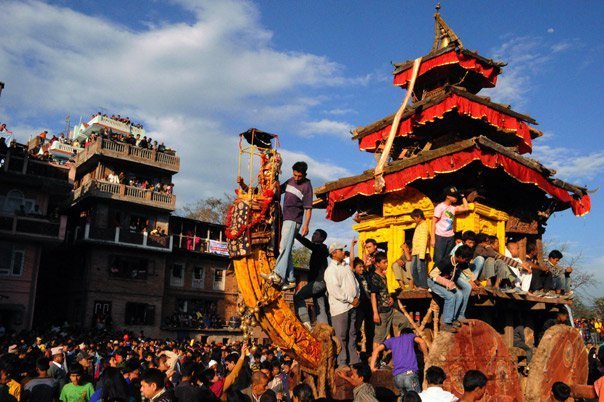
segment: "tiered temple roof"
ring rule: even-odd
[[[538,124],[531,116],[514,111],[510,106],[493,102],[490,98],[476,95],[483,88],[494,87],[505,63],[490,60],[464,48],[462,42],[437,12],[435,16],[435,39],[430,53],[422,57],[412,95],[413,103],[406,107],[394,134],[395,138],[383,174],[385,186],[381,192],[375,191],[373,170],[328,183],[315,191],[318,197],[317,206],[326,206],[328,218],[339,221],[351,216],[353,212],[379,208],[384,194],[400,192],[408,186],[414,187],[433,200],[440,199],[442,188],[451,184],[465,190],[476,190],[479,202],[531,221],[539,220],[542,225],[553,211],[571,208],[576,215],[586,214],[590,209],[588,190],[553,178],[554,171],[523,155],[532,152],[532,142],[543,134],[533,126]],[[379,154],[383,152],[394,120],[394,114],[353,131],[353,139],[358,141],[360,150]],[[394,85],[408,90],[412,77],[414,60],[394,65]]]

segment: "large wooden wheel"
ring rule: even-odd
[[[557,381],[561,381],[572,387],[587,384],[588,370],[588,356],[581,335],[577,329],[564,325],[555,325],[547,330],[543,336],[537,348],[529,365],[529,372],[525,392],[525,401],[530,402],[540,402],[553,401],[551,394],[552,385]]]
[[[304,327],[284,300],[282,292],[271,286],[267,286],[265,281],[258,275],[262,272],[269,273],[274,265],[274,258],[269,258],[263,250],[255,249],[249,256],[233,260],[239,290],[248,309],[255,312],[256,320],[274,344],[299,361],[302,366],[317,368],[321,360],[321,354],[322,344]]]
[[[474,369],[482,371],[488,378],[485,396],[483,400],[499,402],[515,402],[524,400],[516,367],[512,360],[508,349],[500,335],[488,324],[479,320],[469,320],[469,324],[464,324],[457,333],[440,332],[433,342],[425,368],[432,366],[440,366],[448,376],[443,387],[459,397],[463,394],[463,377],[466,371]]]

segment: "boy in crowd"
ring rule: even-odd
[[[572,267],[563,268],[558,265],[563,256],[563,254],[558,250],[554,250],[549,253],[546,265],[549,271],[552,275],[552,286],[555,293],[559,295],[561,294],[569,296],[573,293],[570,289],[571,283],[570,274],[574,271]]]
[[[413,220],[416,224],[413,235],[411,251],[411,273],[415,286],[419,289],[428,289],[427,278],[427,256],[429,256],[430,234],[427,220],[425,218],[423,211],[419,209],[414,209],[410,215]]]
[[[464,376],[463,381],[464,393],[460,401],[463,402],[473,402],[482,400],[486,390],[487,378],[481,371],[475,370],[468,370]]]
[[[460,194],[455,187],[449,187],[444,191],[445,199],[435,207],[431,233],[435,234],[431,238],[431,245],[434,250],[434,260],[435,264],[439,264],[441,260],[445,258],[449,255],[455,244],[454,236],[455,234],[455,216],[469,210],[468,203],[464,195]],[[453,205],[461,198],[462,205],[458,206]]]
[[[91,383],[81,384],[81,381],[83,373],[82,367],[76,363],[69,372],[69,377],[70,383],[66,384],[62,389],[59,399],[64,402],[73,402],[88,401],[94,393],[94,389]]]
[[[47,372],[49,368],[49,360],[44,357],[39,357],[36,362],[36,371],[38,376],[25,383],[22,395],[22,400],[25,401],[53,402],[58,394],[59,394],[58,383],[55,379],[48,377]]]
[[[359,304],[356,315],[357,344],[360,344],[359,352],[371,353],[374,328],[371,301],[368,280],[368,275],[365,270],[365,265],[362,259],[356,257],[353,261],[353,270],[357,281],[359,285],[360,294],[359,299]]]
[[[372,273],[369,279],[369,286],[373,316],[373,321],[375,324],[374,342],[373,343],[374,349],[385,340],[392,327],[397,328],[402,324],[406,326],[410,325],[408,321],[400,311],[394,307],[394,299],[389,293],[387,288],[386,273],[388,262],[386,254],[382,252],[378,252],[375,256],[375,272]]]
[[[424,340],[414,334],[410,328],[402,328],[399,336],[390,338],[376,348],[375,348],[371,357],[371,361],[370,365],[372,370],[377,370],[376,363],[379,354],[385,350],[392,350],[392,356],[394,383],[400,390],[402,395],[409,391],[421,392],[421,386],[418,374],[419,370],[417,356],[415,350],[416,343],[422,352],[425,360],[428,354],[427,346]]]
[[[427,389],[419,394],[421,398],[422,402],[453,402],[458,401],[458,398],[448,391],[443,390],[442,386],[446,378],[446,374],[442,368],[435,366],[430,366],[426,372],[425,377],[427,384]]]
[[[376,240],[370,238],[365,241],[364,246],[365,252],[363,258],[365,264],[366,272],[370,274],[374,272],[375,268],[374,264],[375,262],[375,257],[379,250],[377,244]]]
[[[516,289],[520,289],[517,293],[527,294],[530,288],[532,277],[532,269],[519,258],[519,247],[517,242],[508,242],[506,248],[506,256],[521,264],[520,266],[516,264],[508,266],[513,275],[511,279],[512,286]]]
[[[437,263],[431,271],[428,280],[428,284],[433,293],[444,299],[443,316],[443,330],[448,331],[455,332],[456,328],[460,327],[465,318],[460,316],[462,305],[467,304],[465,298],[470,296],[462,293],[456,284],[462,271],[468,267],[468,263],[472,257],[472,251],[467,245],[463,245],[455,251],[454,256],[444,259]],[[472,287],[477,286],[472,282],[470,282]]]
[[[400,289],[405,291],[405,285],[408,285],[409,290],[413,290],[415,286],[410,270],[411,258],[411,249],[409,244],[404,241],[401,245],[401,249],[402,253],[400,257],[392,265],[392,271]]]
[[[552,386],[552,395],[554,400],[557,401],[563,402],[568,401],[571,395],[571,388],[566,384],[562,382],[555,382]]]

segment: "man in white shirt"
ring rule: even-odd
[[[519,257],[519,248],[518,243],[514,242],[508,242],[506,246],[505,256],[513,259],[523,265],[523,267],[517,267],[509,266],[510,270],[514,273],[515,279],[511,284],[516,288],[520,288],[522,292],[526,293],[530,290],[530,286],[532,279],[532,273],[529,266],[522,261]]]
[[[359,304],[360,289],[353,272],[344,261],[345,258],[344,247],[341,243],[336,242],[330,245],[329,250],[331,260],[325,272],[325,281],[328,294],[328,300],[332,319],[332,323],[336,336],[340,339],[342,347],[341,351],[337,359],[338,365],[338,369],[347,369],[347,363],[352,364],[358,363],[360,360],[354,344],[356,337],[355,321],[356,319],[356,308]]]
[[[443,390],[442,386],[446,378],[446,375],[442,368],[436,366],[432,366],[427,369],[425,376],[428,388],[419,394],[422,402],[453,402],[458,401],[458,398],[450,392]]]

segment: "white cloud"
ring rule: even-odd
[[[91,17],[67,8],[32,0],[22,1],[3,1],[0,16],[0,69],[8,87],[2,95],[3,106],[11,110],[9,124],[20,129],[19,139],[38,130],[20,122],[47,115],[88,116],[102,108],[109,114],[118,113],[144,122],[148,135],[175,149],[181,158],[181,172],[174,177],[179,205],[200,198],[232,190],[236,176],[238,133],[259,122],[266,125],[268,131],[277,122],[306,118],[308,110],[324,101],[322,97],[308,92],[313,88],[366,82],[368,77],[347,77],[342,75],[343,67],[325,57],[307,53],[276,50],[271,44],[273,33],[261,25],[258,11],[252,2],[179,0],[175,2],[193,14],[192,23],[170,23],[146,24],[147,30],[136,31],[99,17]],[[303,159],[309,162],[311,175],[319,181],[333,179],[348,172],[332,163],[313,159],[301,153],[282,151],[287,160]]]
[[[556,177],[567,180],[590,180],[603,173],[604,173],[604,150],[596,151],[586,155],[576,150],[565,147],[558,147],[547,145],[535,145],[533,149],[533,157],[539,160],[546,166],[556,170]]]
[[[281,154],[283,159],[282,178],[288,178],[291,174],[291,166],[298,161],[305,161],[308,165],[308,176],[311,180],[315,188],[327,181],[331,181],[346,176],[352,176],[351,172],[347,169],[329,162],[319,161],[302,152],[281,149]]]
[[[547,29],[547,32],[551,34],[555,32],[555,29],[550,27],[550,28]]]
[[[519,37],[514,36],[509,38],[497,48],[491,51],[493,59],[504,61],[508,63],[499,79],[495,88],[485,90],[485,94],[490,95],[495,101],[521,106],[525,101],[525,97],[533,88],[533,78],[542,73],[545,66],[555,55],[571,48],[571,44],[568,40],[552,44],[540,37],[533,37],[529,36]]]
[[[355,110],[347,108],[346,109],[340,108],[336,108],[325,112],[326,114],[335,115],[355,114],[357,113]]]
[[[350,139],[351,137],[350,132],[354,127],[348,123],[326,119],[323,119],[319,121],[311,121],[303,122],[300,130],[300,134],[306,137],[311,137],[322,134],[329,135],[333,135],[345,139]]]

